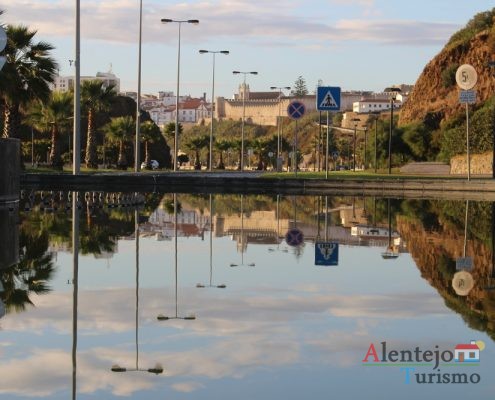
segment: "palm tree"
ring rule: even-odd
[[[254,149],[255,154],[257,154],[258,158],[258,162],[257,169],[262,171],[265,167],[263,160],[263,157],[267,147],[268,143],[268,141],[264,139],[259,138],[252,140],[251,145]]]
[[[225,169],[225,165],[223,159],[223,153],[232,147],[232,143],[230,141],[224,140],[217,140],[214,145],[216,150],[219,152],[219,162],[217,168],[220,169]]]
[[[19,136],[20,116],[21,109],[31,101],[37,99],[46,100],[50,92],[49,84],[53,82],[57,67],[57,63],[49,56],[49,52],[55,47],[43,41],[35,43],[33,39],[37,32],[29,30],[26,26],[16,26],[8,25],[6,29],[7,41],[3,54],[7,59],[1,73],[0,86],[0,100],[2,104],[4,119],[3,132],[2,136],[6,138]]]
[[[120,117],[112,118],[110,122],[103,128],[105,132],[109,135],[111,141],[119,143],[119,154],[117,163],[117,167],[121,169],[126,169],[128,165],[126,156],[125,151],[125,143],[129,141],[134,133],[135,125],[134,119],[129,116]]]
[[[115,98],[114,86],[112,85],[106,86],[105,82],[98,80],[92,80],[88,81],[84,81],[81,86],[81,90],[82,104],[87,113],[88,124],[87,129],[87,139],[85,159],[86,166],[89,168],[98,168],[97,159],[96,133],[95,120],[95,116],[97,112],[108,110],[111,102]]]
[[[175,126],[175,122],[170,122],[165,126],[164,131],[164,135],[167,141],[167,145],[169,143],[168,140],[172,141],[174,144],[173,146],[168,146],[172,149],[175,149]],[[179,123],[178,128],[178,136],[180,137],[183,131],[183,127],[181,123]],[[174,160],[175,163],[177,163],[177,160]],[[175,158],[175,153],[174,156]]]
[[[37,101],[33,104],[30,110],[28,119],[33,125],[37,129],[41,131],[51,131],[51,140],[50,163],[53,168],[61,168],[63,164],[60,152],[60,132],[69,127],[73,112],[73,95],[69,92],[60,92],[56,91],[51,93],[51,95],[47,102]]]
[[[151,158],[149,148],[149,143],[153,143],[159,138],[160,134],[160,130],[158,126],[152,121],[146,121],[141,124],[140,132],[141,137],[145,144],[145,156],[144,163],[146,164],[146,168],[150,168]]]
[[[201,170],[200,155],[200,150],[209,145],[209,136],[207,135],[201,135],[203,136],[199,136],[191,138],[186,145],[189,148],[195,152],[195,163],[194,168],[199,170],[200,168]]]

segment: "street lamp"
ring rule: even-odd
[[[209,245],[210,253],[210,257],[209,261],[210,267],[209,284],[205,284],[199,283],[195,286],[198,288],[226,288],[226,284],[220,284],[218,285],[212,284],[212,277],[213,269],[212,267],[213,249],[212,243],[213,227],[212,223],[213,219],[213,201],[212,194],[210,194],[209,197],[210,220],[210,240]]]
[[[241,246],[241,264],[234,263],[230,263],[230,267],[246,266],[251,267],[255,267],[255,263],[253,262],[246,264],[244,264],[244,252],[245,248],[244,229],[244,217],[243,198],[244,194],[241,194],[240,204],[241,208],[240,210],[241,216],[241,230],[240,234]]]
[[[138,338],[139,326],[139,260],[139,236],[140,232],[139,227],[139,212],[137,207],[134,214],[135,229],[134,233],[136,246],[135,249],[136,275],[136,289],[135,296],[136,294],[135,313],[135,343],[136,351],[135,368],[128,368],[115,364],[111,368],[111,372],[128,372],[135,371],[153,373],[157,375],[163,373],[163,367],[158,363],[152,368],[143,369],[139,367],[139,342]]]
[[[178,316],[178,274],[177,251],[178,222],[177,211],[178,206],[177,201],[177,194],[174,193],[173,197],[174,199],[174,254],[175,276],[175,316],[166,316],[160,313],[157,317],[157,320],[162,321],[174,319],[190,320],[194,320],[197,318],[193,315],[186,316],[184,317]]]
[[[389,93],[390,105],[390,123],[389,132],[388,155],[388,173],[390,176],[391,172],[391,147],[393,127],[393,115],[394,101],[396,100],[397,96],[398,93],[401,92],[401,89],[396,87],[390,87],[385,89],[385,93]]]
[[[200,54],[210,53],[213,55],[212,82],[212,102],[211,111],[212,115],[211,122],[209,150],[209,171],[212,172],[212,165],[213,143],[213,135],[214,127],[213,129],[214,119],[214,108],[215,100],[214,96],[215,78],[215,54],[221,54],[228,55],[229,51],[225,50],[219,51],[203,50],[199,50]]]
[[[245,171],[244,170],[244,128],[245,112],[245,108],[246,86],[246,75],[250,74],[252,75],[256,75],[259,73],[255,71],[242,72],[244,71],[233,71],[233,74],[242,74],[244,75],[243,86],[243,97],[242,95],[243,104],[242,102],[243,109],[241,127],[241,161],[240,159],[241,172]]]
[[[355,173],[356,169],[356,140],[357,126],[360,121],[360,119],[358,118],[354,118],[353,117],[352,122],[354,122],[353,142],[353,170]]]
[[[180,54],[181,32],[181,27],[182,23],[197,24],[200,22],[196,19],[182,20],[177,20],[162,18],[161,21],[163,23],[178,23],[178,46],[177,69],[176,106],[175,126],[174,147],[174,171],[177,171],[178,141],[179,117],[179,93],[180,71]]]
[[[269,88],[272,90],[279,90],[279,96],[278,100],[279,104],[279,111],[277,121],[277,129],[278,127],[277,136],[277,172],[279,172],[279,161],[280,157],[281,139],[281,104],[282,90],[289,90],[292,88],[288,86],[284,87],[280,87],[272,86]],[[280,165],[281,167],[281,162]]]
[[[141,78],[141,59],[142,37],[142,0],[140,0],[139,9],[139,24],[138,47],[138,83],[136,103],[136,115],[135,154],[135,162],[134,171],[139,173],[140,169],[140,124],[141,120],[140,116]]]
[[[362,129],[364,129],[364,170],[366,170],[367,166],[367,152],[366,154],[367,148],[367,131],[368,127],[366,126]]]

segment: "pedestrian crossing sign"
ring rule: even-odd
[[[317,92],[317,109],[320,111],[336,111],[340,110],[341,102],[341,87],[327,87],[319,86]]]

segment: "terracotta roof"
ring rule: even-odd
[[[457,350],[479,350],[479,347],[475,344],[459,344],[454,348]]]
[[[179,109],[197,109],[205,102],[201,99],[191,99],[189,100],[188,100],[179,104]]]

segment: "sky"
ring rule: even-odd
[[[213,72],[213,54],[199,54],[199,50],[230,50],[230,55],[215,55],[215,96],[231,97],[244,78],[240,75],[233,75],[232,71],[257,71],[258,75],[247,75],[246,79],[252,91],[269,91],[271,86],[293,86],[299,75],[304,78],[311,93],[319,82],[326,86],[339,86],[344,90],[365,90],[380,91],[393,84],[414,84],[425,66],[442,48],[452,34],[463,27],[476,13],[493,9],[493,2],[488,0],[419,0],[411,1],[377,0],[288,0],[284,1],[212,0],[184,1],[142,0],[143,14],[142,49],[142,92],[155,94],[161,90],[176,92],[179,24],[161,24],[160,19],[167,18],[176,20],[199,19],[199,25],[181,24],[180,94],[211,97]],[[139,0],[81,0],[81,75],[90,75],[111,70],[121,79],[121,90],[137,91],[138,72]],[[0,22],[6,24],[21,24],[37,30],[36,38],[53,44],[56,48],[52,54],[59,64],[59,75],[74,75],[70,60],[75,59],[75,0],[16,0],[0,6],[6,13],[0,17]]]

